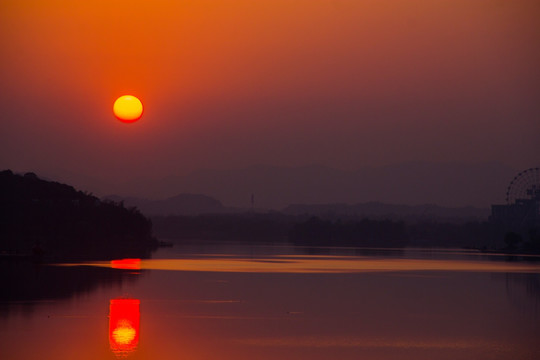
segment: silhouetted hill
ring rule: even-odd
[[[0,219],[0,251],[9,254],[36,254],[44,252],[47,257],[64,258],[90,258],[99,259],[132,256],[143,257],[155,246],[155,241],[152,237],[152,223],[135,208],[127,208],[120,204],[110,201],[102,201],[90,194],[75,189],[69,185],[43,180],[32,173],[17,175],[8,170],[0,172],[0,209],[2,215]]]
[[[459,208],[447,208],[429,204],[412,206],[406,205],[402,205],[386,204],[378,202],[370,202],[359,204],[317,204],[313,205],[303,204],[296,204],[290,205],[283,210],[283,213],[289,215],[306,215],[315,216],[328,219],[334,219],[346,217],[359,218],[384,219],[403,220],[409,222],[415,222],[429,220],[435,220],[455,222],[478,221],[483,221],[487,220],[490,213],[488,208],[463,207]]]
[[[128,197],[124,198],[120,196],[114,195],[108,196],[103,199],[105,199],[123,203],[128,206],[135,206],[143,213],[148,216],[165,215],[193,215],[213,213],[221,213],[229,211],[219,201],[211,197],[199,194],[181,194],[162,200],[151,200],[132,197]]]
[[[470,206],[486,208],[495,203],[503,203],[506,189],[517,170],[498,163],[465,164],[461,163],[436,163],[414,162],[382,167],[365,167],[352,171],[339,170],[323,166],[280,167],[262,165],[233,170],[200,170],[184,176],[171,176],[166,178],[148,180],[134,179],[132,183],[121,184],[117,191],[143,195],[150,198],[165,197],[178,192],[201,193],[219,199],[227,206],[250,208],[251,194],[255,194],[255,208],[281,209],[290,204],[321,204],[344,203],[350,204],[377,201],[385,203],[414,205],[427,204],[435,204],[446,207],[463,207]]]

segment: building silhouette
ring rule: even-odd
[[[492,205],[491,211],[490,222],[504,226],[507,230],[518,231],[526,230],[540,225],[540,168],[536,167],[525,170],[517,174],[510,183],[507,189],[506,198],[507,204],[501,205]]]

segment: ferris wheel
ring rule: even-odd
[[[519,200],[530,201],[540,201],[540,167],[526,169],[525,170],[516,175],[507,188],[506,197],[507,204],[510,205],[515,203]]]

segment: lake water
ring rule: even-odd
[[[54,266],[7,262],[1,264],[3,294],[0,298],[0,359],[189,359],[193,360],[214,359],[228,360],[261,359],[540,359],[540,259],[532,257],[516,259],[500,255],[485,255],[466,251],[320,249],[230,244],[182,243],[170,248],[159,249],[150,260],[133,260]]]

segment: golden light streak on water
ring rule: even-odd
[[[209,258],[163,259],[157,259],[141,260],[140,270],[200,271],[209,272],[233,272],[240,273],[244,272],[259,273],[351,273],[374,272],[438,271],[487,272],[523,273],[540,273],[540,264],[528,263],[517,263],[497,261],[447,260],[412,259],[373,259],[344,256],[336,257],[307,256],[295,257],[275,255],[277,256],[256,258],[234,257]],[[111,262],[89,262],[83,263],[59,264],[63,266],[86,266],[111,267]]]

